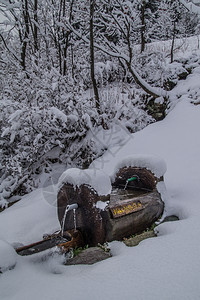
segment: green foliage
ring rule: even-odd
[[[87,245],[83,247],[77,247],[73,249],[72,253],[72,257],[74,257],[78,255],[83,251],[87,249],[88,249],[89,246]]]

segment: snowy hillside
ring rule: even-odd
[[[171,93],[172,103],[171,110],[164,120],[150,125],[135,134],[131,134],[123,145],[110,147],[106,153],[93,163],[92,167],[111,175],[114,167],[121,159],[131,155],[155,155],[164,159],[168,168],[164,177],[167,192],[163,194],[165,202],[165,215],[177,215],[180,220],[161,224],[157,227],[158,237],[141,242],[137,247],[130,248],[125,246],[122,242],[111,242],[110,246],[113,257],[91,266],[86,265],[78,266],[63,266],[63,256],[56,255],[46,260],[42,260],[42,255],[35,255],[27,257],[15,256],[10,245],[17,242],[25,244],[41,239],[43,234],[59,229],[55,204],[57,187],[52,185],[44,189],[39,189],[27,195],[19,202],[0,214],[0,257],[7,257],[5,264],[17,265],[13,269],[0,274],[0,299],[4,300],[39,299],[52,299],[95,300],[104,299],[167,300],[173,299],[178,300],[200,300],[200,287],[199,283],[200,265],[199,255],[200,251],[200,187],[199,183],[200,175],[200,162],[199,158],[200,140],[199,134],[200,122],[200,107],[198,103],[200,92],[200,68],[196,67],[191,75],[184,81],[180,81],[176,87]]]

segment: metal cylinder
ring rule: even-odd
[[[78,204],[76,203],[68,205],[67,206],[67,211],[74,210],[72,209],[77,209],[78,208]]]

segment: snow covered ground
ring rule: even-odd
[[[92,167],[103,171],[111,175],[117,162],[128,155],[155,155],[164,159],[167,165],[167,170],[165,174],[165,182],[167,190],[165,197],[165,214],[169,215],[174,214],[180,217],[180,221],[164,223],[157,227],[158,237],[143,241],[136,247],[131,248],[127,247],[121,242],[111,242],[110,246],[113,257],[94,265],[63,266],[63,256],[55,255],[44,261],[41,254],[30,257],[16,257],[9,245],[18,242],[26,244],[41,239],[43,234],[59,229],[55,204],[57,187],[52,185],[44,189],[39,189],[26,196],[19,202],[0,214],[0,257],[6,256],[7,260],[3,266],[16,264],[15,268],[7,271],[0,275],[0,300],[50,299],[54,300],[71,299],[75,300],[124,299],[147,300],[167,299],[194,300],[200,299],[200,258],[200,183],[200,138],[199,134],[200,122],[200,105],[192,105],[192,90],[199,88],[200,70],[198,68],[184,81],[179,83],[174,92],[179,95],[179,100],[164,120],[150,125],[141,131],[131,135],[125,145],[112,147],[98,160],[93,163]]]

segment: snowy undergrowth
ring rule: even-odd
[[[198,52],[191,55],[187,57],[177,58],[176,62],[170,65],[170,71],[171,75],[169,77],[172,82],[173,82],[174,86],[174,88],[170,91],[169,92],[169,105],[167,111],[167,112],[174,108],[177,103],[182,100],[187,98],[191,99],[191,102],[195,104],[199,103],[200,91],[199,81],[200,79],[200,61],[199,54],[199,50]],[[177,72],[177,67],[182,69],[180,70],[182,71]],[[183,76],[182,75],[187,77],[185,78],[179,78],[179,76]]]
[[[131,132],[135,132],[143,128],[148,124],[152,122],[153,118],[146,113],[144,109],[144,105],[141,100],[141,93],[138,89],[133,98],[133,88],[128,88],[128,85],[121,85],[109,86],[100,90],[101,100],[101,109],[102,113],[99,115],[95,107],[94,98],[90,90],[84,94],[72,92],[70,93],[65,90],[58,96],[55,91],[56,87],[52,82],[52,75],[46,74],[45,81],[50,85],[44,90],[38,91],[38,97],[32,99],[31,104],[29,98],[18,101],[12,99],[11,94],[9,102],[5,97],[0,101],[2,122],[1,125],[2,135],[1,142],[0,187],[1,205],[6,207],[7,201],[11,196],[14,201],[17,195],[20,196],[28,192],[34,188],[42,186],[45,177],[47,180],[55,171],[55,164],[60,164],[60,168],[77,166],[83,168],[87,167],[94,159],[98,157],[111,146],[122,143],[128,139]],[[47,101],[47,97],[52,100]]]
[[[16,78],[4,83],[3,97],[0,103],[1,112],[0,117],[1,138],[0,143],[1,147],[0,154],[1,159],[0,168],[0,202],[2,207],[8,204],[7,200],[12,201],[19,199],[25,193],[50,182],[54,173],[58,173],[57,178],[61,174],[63,169],[70,167],[86,168],[95,159],[100,156],[108,149],[115,148],[114,152],[131,138],[130,133],[138,131],[154,121],[152,117],[146,113],[149,99],[135,84],[115,83],[104,85],[110,73],[119,71],[114,63],[107,61],[107,63],[97,63],[96,68],[96,74],[99,84],[103,86],[99,89],[101,101],[101,115],[98,114],[95,105],[94,96],[91,89],[84,91],[79,88],[67,85],[64,79],[54,70],[50,72],[43,71],[41,79],[33,76],[28,79],[21,73]],[[171,109],[187,91],[184,79],[188,76],[193,83],[188,96],[198,103],[200,94],[198,80],[193,81],[193,77],[197,75],[200,62],[197,52],[191,55],[179,53],[175,54],[175,62],[171,64],[165,58],[165,50],[157,48],[158,44],[152,43],[153,48],[147,47],[147,51],[137,57],[136,62],[138,71],[148,82],[156,86],[163,86],[168,89],[174,88],[169,93],[169,102],[167,112]],[[163,99],[158,99],[159,105],[163,106]],[[180,82],[183,87],[175,87]],[[163,45],[168,43],[164,41]]]

